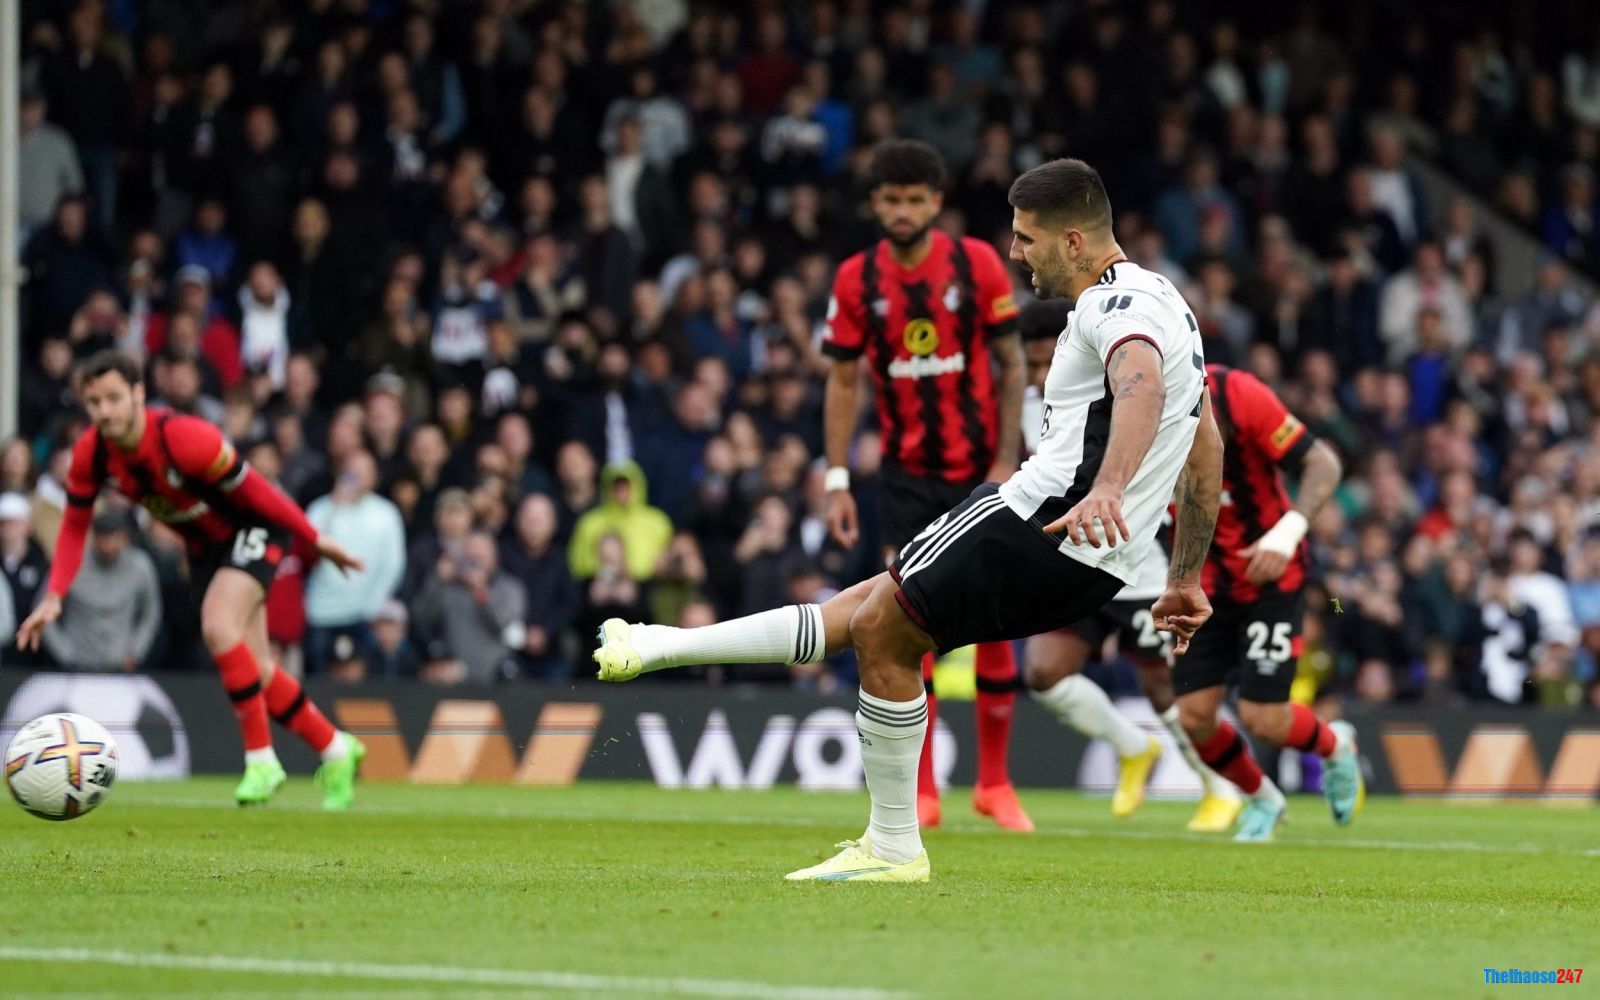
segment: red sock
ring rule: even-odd
[[[977,729],[977,784],[982,787],[1009,784],[1008,751],[1016,692],[1017,671],[1012,646],[1008,641],[978,644],[975,657]]]
[[[1308,752],[1313,752],[1324,758],[1331,757],[1336,747],[1336,737],[1333,731],[1319,720],[1308,706],[1290,702],[1291,722],[1285,742],[1285,746]]]
[[[262,691],[258,664],[250,649],[243,641],[234,647],[214,656],[224,687],[231,701],[242,734],[245,751],[250,751],[270,748],[272,744],[266,704]]]
[[[1253,794],[1259,789],[1264,776],[1243,738],[1230,723],[1223,720],[1210,740],[1202,744],[1196,744],[1195,748],[1201,759],[1213,770],[1235,784],[1246,794]]]
[[[938,798],[939,793],[934,773],[935,724],[937,719],[937,703],[933,687],[934,654],[930,652],[925,655],[922,661],[922,675],[925,687],[928,717],[928,728],[918,767],[918,796]]]
[[[301,737],[315,751],[320,752],[329,746],[337,732],[334,726],[305,694],[299,681],[281,667],[276,669],[265,691],[266,708],[277,722]]]

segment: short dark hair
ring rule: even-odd
[[[121,374],[131,387],[142,383],[144,375],[142,363],[132,356],[114,349],[107,349],[92,354],[79,365],[80,383],[87,383],[113,372]]]
[[[1057,159],[1032,168],[1017,178],[1009,189],[1008,200],[1013,208],[1034,213],[1046,224],[1069,223],[1090,227],[1110,228],[1112,221],[1111,207],[1101,177],[1093,167],[1078,159]]]
[[[873,189],[883,185],[895,186],[925,184],[936,191],[942,190],[946,181],[946,171],[943,157],[933,146],[919,140],[892,138],[881,141],[875,148],[870,169],[870,181]]]

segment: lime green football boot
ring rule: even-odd
[[[349,733],[339,732],[335,738],[346,742],[347,750],[346,756],[340,760],[324,762],[318,769],[314,779],[316,784],[323,789],[323,810],[342,811],[348,809],[353,802],[355,781],[366,750],[363,744]]]
[[[238,804],[242,806],[266,804],[286,779],[286,772],[279,761],[273,759],[264,761],[248,762],[242,779],[236,788],[234,795]]]

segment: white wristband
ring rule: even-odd
[[[831,467],[826,471],[824,481],[825,492],[848,490],[850,486],[850,473],[847,467]]]
[[[1307,519],[1299,511],[1289,510],[1257,542],[1257,549],[1287,556],[1294,553],[1309,528]]]

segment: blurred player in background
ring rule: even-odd
[[[865,358],[875,388],[884,452],[880,482],[881,526],[886,562],[934,520],[962,502],[981,483],[1006,481],[1020,460],[1020,418],[1024,373],[1010,278],[995,249],[978,239],[951,237],[931,227],[942,208],[946,170],[940,154],[925,142],[891,139],[877,146],[872,165],[872,208],[887,237],[840,264],[835,280],[823,350],[832,360],[825,401],[828,519],[833,538],[849,549],[859,541],[858,517],[847,468],[859,410],[861,360]],[[1033,830],[1010,781],[1007,754],[1017,683],[1016,663],[1009,642],[979,643],[975,655],[978,750],[974,808],[1008,830]],[[924,828],[940,823],[939,793],[933,770],[935,703],[932,681],[935,656],[930,652],[921,663],[928,702],[929,729],[918,770],[918,815]]]
[[[1343,468],[1333,448],[1315,438],[1268,386],[1246,371],[1210,364],[1207,371],[1214,412],[1225,442],[1222,499],[1214,538],[1204,569],[1204,588],[1214,604],[1214,618],[1191,642],[1188,654],[1176,663],[1173,674],[1181,722],[1203,761],[1249,796],[1235,839],[1241,841],[1270,841],[1286,809],[1284,796],[1257,764],[1242,736],[1218,714],[1230,683],[1238,685],[1238,717],[1252,736],[1271,744],[1315,753],[1327,761],[1323,788],[1336,823],[1350,823],[1364,795],[1353,727],[1342,721],[1324,724],[1309,706],[1288,700],[1296,671],[1304,606],[1302,591],[1308,558],[1303,539],[1309,524],[1339,485]],[[1298,476],[1297,499],[1291,504],[1281,471]]]
[[[234,796],[241,805],[266,803],[287,777],[273,750],[268,714],[301,737],[323,759],[316,778],[323,788],[325,809],[346,809],[352,801],[354,779],[365,751],[357,739],[336,729],[305,694],[298,680],[275,666],[269,651],[264,602],[276,568],[294,539],[302,541],[343,571],[362,569],[361,561],[316,531],[296,504],[246,463],[217,427],[201,419],[146,405],[142,366],[131,357],[109,349],[89,357],[79,369],[79,396],[92,424],[76,441],[66,485],[67,503],[46,594],[18,631],[17,644],[24,649],[37,648],[44,627],[61,615],[63,600],[81,563],[93,507],[102,487],[109,486],[145,509],[184,538],[205,642],[217,665],[243,734],[246,767]]]

